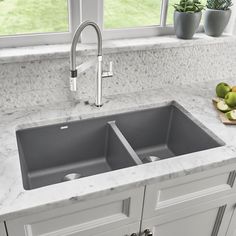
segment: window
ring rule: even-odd
[[[173,26],[173,12],[170,6],[168,12],[169,0],[103,0],[103,7],[101,10],[99,18],[101,19],[101,24],[103,27],[103,33],[105,39],[119,38],[140,37],[161,35],[174,33]]]
[[[4,0],[0,2],[1,15],[0,13],[0,35],[3,36],[22,34],[37,33],[65,32],[69,32],[69,27],[68,6],[66,0],[57,0],[53,1],[47,0],[26,0]]]
[[[80,0],[29,0],[0,0],[0,48],[7,47],[26,46],[42,44],[46,44],[69,43],[77,26],[79,25],[80,21],[79,17],[80,7]]]
[[[160,0],[104,0],[104,27],[105,29],[128,28],[139,27],[143,26],[158,25],[160,24],[160,14],[161,4]]]
[[[174,33],[173,24],[173,14],[174,10],[172,6],[177,0],[39,0],[0,0],[0,47],[27,46],[31,45],[44,44],[70,43],[76,29],[81,22],[87,20],[95,21],[100,26],[103,33],[103,39],[127,38],[134,37],[156,36]],[[81,37],[81,41],[87,43],[96,41],[93,30],[87,30]]]

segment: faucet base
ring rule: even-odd
[[[96,107],[102,107],[103,105],[104,104],[99,105],[95,104]]]

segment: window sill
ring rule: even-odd
[[[103,46],[103,54],[143,50],[148,50],[162,48],[189,47],[199,45],[204,45],[226,43],[231,43],[235,42],[236,36],[225,34],[221,37],[217,38],[209,37],[202,33],[198,33],[192,40],[184,40],[178,39],[174,36],[164,36],[145,38],[132,39],[112,40],[104,41]],[[0,49],[0,64],[18,62],[23,62],[39,60],[50,60],[64,58],[69,58],[70,45],[66,44],[60,45],[49,45],[26,47]],[[96,54],[97,46],[93,44],[80,44],[78,47],[78,52],[82,55],[92,55]]]

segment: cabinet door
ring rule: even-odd
[[[7,236],[6,233],[4,223],[0,222],[0,236]]]
[[[122,236],[131,236],[133,234],[134,236],[134,234],[138,235],[139,234],[140,226],[140,222],[137,223],[129,225],[116,229],[112,230],[113,231],[108,231],[101,234],[96,234],[96,232],[93,232],[89,235],[92,236]],[[78,236],[80,236],[79,234]]]
[[[231,219],[227,234],[227,236],[236,236],[236,205],[235,203],[232,207],[234,211],[233,215]]]
[[[154,217],[149,219],[145,219],[142,223],[141,231],[142,235],[149,235],[144,233],[146,229],[150,230],[154,236],[225,236],[232,212],[229,206],[225,205],[226,199],[222,199],[224,200],[213,201],[198,205],[185,209],[167,214]]]
[[[11,220],[6,222],[9,236],[84,236],[96,235],[122,227],[126,225],[132,224],[141,220],[142,208],[144,191],[144,187],[140,187],[140,188],[114,194],[104,197],[86,201],[82,201],[75,204],[76,200],[73,200],[69,206],[60,208],[45,212],[26,216]]]
[[[193,205],[199,204],[219,198],[224,197],[234,192],[235,171],[226,167],[216,169],[186,176],[167,181],[164,181],[156,184],[148,185],[146,188],[143,218],[145,219],[154,217],[160,215],[167,214],[186,208],[190,207]]]

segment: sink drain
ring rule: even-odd
[[[78,179],[82,177],[82,175],[78,173],[72,173],[65,175],[62,180],[63,182],[66,181],[70,181]]]

